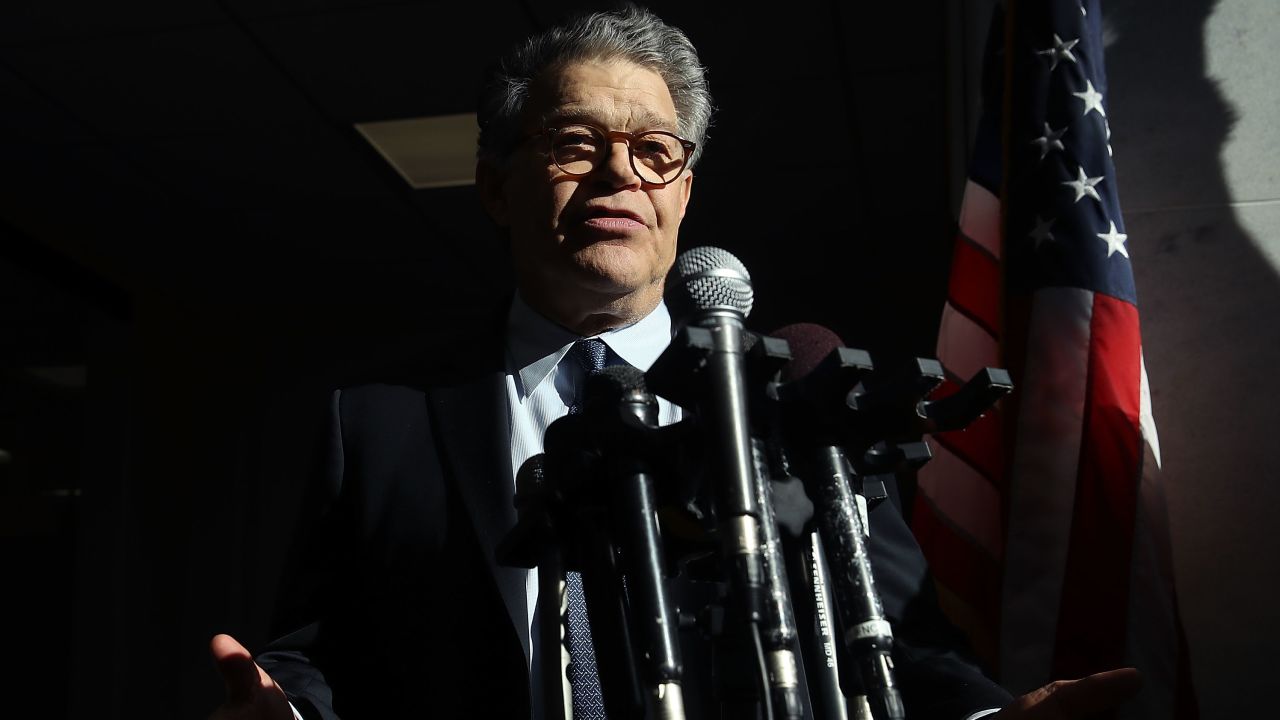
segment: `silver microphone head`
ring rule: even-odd
[[[686,322],[694,313],[717,312],[733,312],[744,318],[751,313],[754,297],[749,273],[740,260],[726,250],[702,245],[686,251],[677,257],[668,286],[668,299],[677,322]]]

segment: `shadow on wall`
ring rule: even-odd
[[[1257,599],[1274,597],[1278,586],[1275,558],[1280,541],[1271,529],[1280,492],[1273,480],[1280,465],[1269,452],[1280,415],[1270,380],[1280,359],[1280,325],[1270,319],[1280,311],[1280,283],[1277,274],[1245,227],[1245,213],[1266,209],[1233,205],[1249,189],[1229,186],[1221,157],[1238,114],[1208,71],[1207,27],[1211,16],[1226,9],[1202,2],[1174,2],[1155,7],[1132,0],[1107,5],[1109,98],[1115,156],[1142,316],[1144,349],[1160,436],[1172,531],[1175,571],[1203,718],[1260,716],[1262,703],[1239,690],[1269,684],[1270,646],[1278,639],[1273,611]],[[1259,72],[1258,67],[1225,68],[1230,77]],[[1249,5],[1262,6],[1262,0],[1229,8],[1233,16]],[[1271,225],[1276,228],[1280,213],[1271,209]],[[1268,148],[1250,148],[1261,157]]]

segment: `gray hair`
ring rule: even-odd
[[[624,59],[656,72],[665,82],[674,102],[679,134],[698,144],[688,164],[691,168],[701,155],[712,112],[712,103],[703,67],[692,44],[682,31],[667,24],[647,10],[630,5],[622,9],[583,15],[526,40],[502,58],[498,66],[488,72],[479,102],[478,121],[479,127],[478,158],[501,164],[515,148],[519,140],[522,116],[533,82],[540,73],[551,67],[574,61]]]

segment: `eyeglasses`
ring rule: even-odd
[[[613,143],[618,139],[626,140],[632,169],[643,182],[655,185],[666,185],[676,180],[684,170],[696,146],[694,142],[681,138],[667,131],[655,130],[632,133],[617,131],[605,131],[584,123],[544,129],[543,134],[548,140],[551,158],[559,169],[568,175],[577,176],[587,175],[608,161]]]

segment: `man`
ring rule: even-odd
[[[583,338],[600,338],[609,359],[647,369],[669,340],[671,320],[662,302],[663,281],[675,258],[679,226],[691,197],[694,161],[710,116],[710,99],[696,53],[684,34],[635,8],[587,16],[531,40],[507,58],[482,100],[477,184],[486,211],[508,235],[519,288],[504,328],[482,328],[454,345],[456,364],[391,384],[348,389],[334,395],[324,485],[332,492],[321,523],[290,577],[281,637],[254,661],[229,635],[214,638],[211,649],[227,684],[228,698],[214,718],[280,718],[530,717],[541,683],[530,671],[541,648],[530,637],[537,588],[528,572],[496,565],[493,548],[513,523],[513,469],[540,449],[542,430],[575,403],[584,372],[573,360]],[[1005,705],[1009,697],[954,651],[929,595],[922,558],[892,506],[886,503],[872,517],[873,558],[888,614],[897,624],[899,673],[909,716],[964,720]],[[1031,717],[1075,717],[1113,703],[1132,679],[1123,674],[1054,687],[1017,700],[1004,712]],[[709,696],[709,687],[690,688],[685,696]],[[663,404],[662,417],[672,421],[679,410]]]

